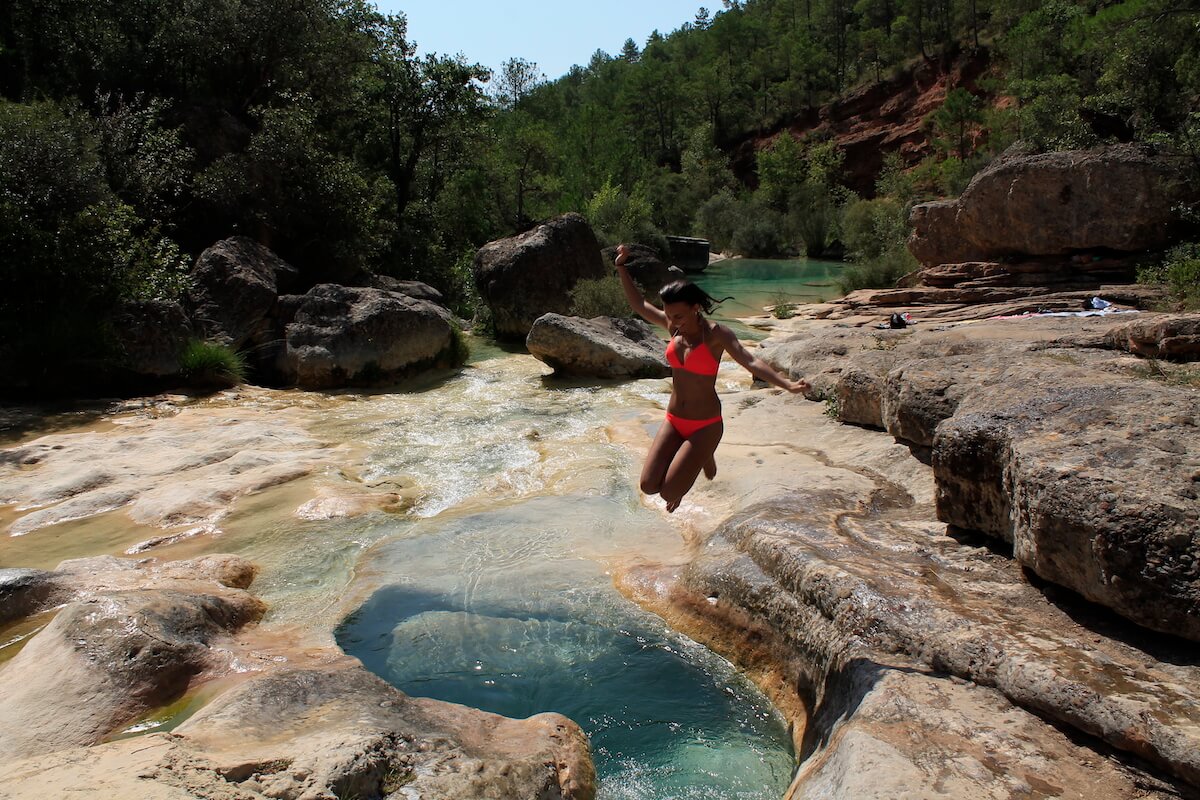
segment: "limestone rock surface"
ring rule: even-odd
[[[1160,315],[1138,318],[1107,332],[1102,341],[1107,346],[1150,358],[1161,358],[1183,361],[1200,361],[1200,313]]]
[[[601,279],[605,274],[598,241],[585,219],[577,213],[568,213],[541,224],[526,233],[488,243],[476,253],[473,264],[474,282],[491,311],[497,335],[508,340],[524,340],[536,319],[547,313],[568,314],[570,310],[570,290],[581,280]]]
[[[648,378],[667,377],[672,373],[664,355],[665,345],[652,326],[641,320],[607,317],[588,319],[569,317],[550,313],[536,320],[527,337],[526,344],[531,354],[555,369],[558,374],[609,379]]]
[[[635,568],[621,579],[626,592],[690,634],[750,668],[772,665],[775,687],[799,687],[804,711],[793,717],[801,768],[787,797],[823,798],[960,797],[1168,798],[1188,795],[1200,781],[1199,661],[1191,643],[1146,632],[1052,584],[1032,584],[1019,564],[982,535],[959,532],[934,518],[932,468],[886,448],[869,429],[836,424],[815,405],[761,393],[757,402],[729,402],[719,481],[696,488],[678,513],[692,514],[687,527],[699,530],[687,563]],[[730,510],[714,527],[703,522]]]
[[[1183,188],[1177,184],[1178,168],[1171,158],[1148,148],[1132,145],[1116,145],[1090,150],[1057,152],[1029,155],[1014,151],[1007,152],[974,177],[958,199],[919,204],[913,208],[910,219],[913,229],[908,249],[925,266],[1001,259],[1014,256],[1065,255],[1080,251],[1104,250],[1129,253],[1159,248],[1167,243],[1175,205]]]
[[[816,395],[835,398],[842,419],[879,428],[932,453],[939,519],[1011,542],[1016,559],[1042,578],[1067,587],[1146,627],[1200,641],[1200,567],[1192,555],[1200,546],[1200,496],[1193,475],[1200,466],[1200,420],[1194,388],[1166,386],[1141,376],[1133,364],[1037,345],[1024,338],[1040,325],[1047,341],[1068,325],[1078,328],[1080,320],[1067,323],[1015,320],[940,332],[868,332],[837,329],[810,338],[800,337],[768,347],[768,358],[793,374],[809,374]],[[1091,324],[1097,332],[1121,323],[1102,317]]]
[[[193,575],[185,574],[170,580],[156,575],[159,587],[110,590],[83,585],[78,594],[0,670],[0,761],[74,745],[90,745],[153,708],[179,697],[198,673],[222,669],[222,651],[215,645],[243,626],[260,618],[265,606],[243,589]]]
[[[279,371],[285,384],[307,389],[325,389],[358,385],[372,385],[410,375],[437,365],[456,365],[458,357],[454,348],[455,333],[447,311],[427,301],[379,289],[322,284],[315,287],[297,301],[293,319],[286,327],[284,349],[279,358]]]
[[[410,796],[441,800],[476,797],[590,800],[596,787],[585,735],[574,723],[554,713],[517,721],[452,704],[408,697],[333,648],[307,647],[245,625],[261,616],[263,604],[245,590],[255,574],[251,564],[233,556],[211,556],[184,562],[98,558],[68,561],[49,574],[4,575],[5,587],[35,579],[50,581],[69,603],[10,660],[0,666],[0,795],[9,800],[78,794],[97,797],[210,798],[237,800]],[[174,732],[101,741],[200,683],[213,697]]]
[[[318,466],[334,461],[336,452],[307,433],[303,412],[245,408],[231,417],[225,409],[193,406],[166,412],[166,416],[125,416],[102,430],[74,433],[52,433],[0,451],[0,504],[19,508],[6,534],[25,535],[62,522],[87,518],[122,509],[134,523],[166,529],[178,534],[215,531],[241,498],[309,476]]]

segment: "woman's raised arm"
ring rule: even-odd
[[[662,310],[647,302],[629,274],[625,264],[629,254],[625,244],[620,244],[617,249],[617,254],[614,260],[624,293],[629,304],[633,311],[649,322],[660,326],[669,330],[669,325],[665,314]]]
[[[750,352],[726,326],[718,325],[713,327],[718,339],[734,360],[757,378],[794,394],[802,392],[811,387],[806,380],[792,380],[782,375],[767,363]]]

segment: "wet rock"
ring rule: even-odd
[[[537,226],[529,232],[488,243],[476,253],[473,264],[475,284],[491,311],[498,337],[513,340],[524,340],[536,319],[547,313],[570,314],[570,292],[578,281],[600,279],[606,274],[596,237],[585,219],[577,213],[568,213]]]
[[[1181,196],[1178,165],[1171,157],[1139,145],[1115,145],[1089,150],[1027,155],[1012,149],[975,176],[958,199],[915,205],[910,218],[913,229],[908,248],[924,266],[996,260],[1014,256],[1063,255],[1081,251],[1103,250],[1131,253],[1164,247],[1175,215],[1172,209]]]
[[[526,345],[532,355],[555,369],[558,374],[609,379],[650,378],[668,377],[672,372],[664,357],[665,344],[653,327],[641,320],[607,317],[588,319],[547,314],[535,321],[527,337]]]
[[[321,669],[287,669],[264,675],[226,693],[178,728],[178,734],[209,755],[224,775],[236,775],[241,786],[268,796],[301,796],[324,788],[343,795],[378,796],[400,789],[424,798],[506,797],[517,798],[590,798],[595,791],[586,738],[575,724],[557,714],[542,714],[521,722],[455,705],[407,697],[349,659]]]
[[[212,645],[263,614],[264,604],[244,591],[214,583],[184,580],[168,588],[100,592],[66,605],[0,672],[0,761],[67,746],[92,744],[151,709],[179,697],[198,674],[222,668],[222,658]]]
[[[237,236],[215,243],[201,254],[192,270],[194,285],[188,294],[193,319],[204,337],[222,342],[235,349],[268,343],[276,337],[270,318],[279,294],[291,287],[298,275],[298,271],[265,247],[245,236]]]
[[[297,302],[293,319],[286,327],[286,345],[279,358],[278,367],[283,383],[306,389],[325,389],[349,386],[375,385],[418,373],[436,366],[453,366],[460,363],[465,354],[456,347],[457,332],[444,309],[426,301],[378,289],[322,284],[313,288]]]
[[[0,570],[0,625],[28,616],[47,604],[55,589],[51,573],[41,570],[10,568]]]
[[[19,506],[22,510],[7,531],[12,535],[24,535],[64,521],[88,518],[123,508],[133,522],[159,527],[213,532],[242,497],[307,476],[318,466],[334,460],[335,450],[312,438],[291,413],[247,408],[231,413],[228,409],[189,407],[168,418],[124,417],[119,425],[102,432],[52,434],[0,452],[0,504]]]
[[[245,625],[262,614],[263,604],[244,590],[253,578],[253,565],[233,556],[211,556],[186,562],[94,558],[67,561],[48,577],[75,598],[0,671],[0,785],[5,798],[37,798],[78,793],[106,797],[203,797],[224,799],[378,797],[402,792],[433,800],[472,797],[590,800],[596,787],[586,737],[574,723],[554,713],[513,720],[452,704],[408,697],[365,670],[360,663],[333,649],[287,646]],[[209,678],[230,673],[242,675],[174,732],[99,744],[101,739]],[[35,576],[9,575],[11,583]]]
[[[915,796],[962,798],[1014,798],[1025,797],[1094,798],[1167,797],[1174,794],[1169,786],[1121,768],[1076,743],[1032,713],[1014,707],[996,691],[856,659],[827,684],[830,708],[853,708],[853,715],[841,723],[834,722],[836,743],[819,750],[800,768],[788,797],[798,800],[880,799]]]

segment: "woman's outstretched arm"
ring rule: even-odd
[[[614,260],[624,293],[633,311],[649,322],[660,326],[669,330],[668,322],[665,314],[662,310],[647,302],[629,274],[625,264],[629,254],[626,245],[618,245],[617,254]]]
[[[792,393],[800,393],[811,387],[806,380],[792,380],[782,375],[767,363],[750,352],[725,325],[714,326],[714,333],[732,358],[755,377],[768,383]]]

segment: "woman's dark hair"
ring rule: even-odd
[[[715,307],[726,300],[733,299],[732,297],[726,297],[719,300],[712,297],[697,285],[685,280],[677,280],[663,286],[658,293],[664,304],[670,303],[683,302],[689,305],[700,305],[706,313],[711,314]]]

